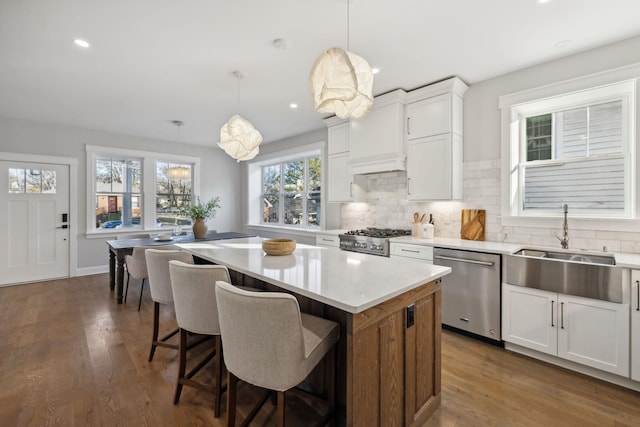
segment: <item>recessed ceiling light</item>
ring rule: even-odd
[[[563,48],[570,44],[571,42],[571,40],[563,40],[556,42],[554,45],[555,48]]]
[[[537,3],[542,4],[550,2],[552,0],[537,0]]]
[[[298,107],[298,104],[296,103],[291,103],[290,106],[290,108],[295,109],[299,108]]]
[[[373,74],[377,74],[381,71],[380,70],[379,68],[373,68],[371,69],[372,73]]]
[[[78,39],[74,39],[74,43],[78,46],[84,48],[89,48],[90,46],[90,44],[85,40],[77,38]]]

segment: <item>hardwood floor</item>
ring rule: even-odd
[[[132,302],[138,294],[139,283],[132,283],[129,291],[131,299],[127,305],[117,306],[113,292],[109,290],[107,274],[0,288],[0,426],[40,426],[49,425],[72,426],[221,426],[225,424],[226,409],[220,419],[214,419],[211,395],[185,387],[179,405],[172,404],[178,362],[176,350],[159,348],[152,363],[147,361],[151,337],[153,307],[146,288],[141,311]],[[640,393],[635,392],[537,361],[444,330],[442,344],[442,405],[424,426],[640,426]],[[287,414],[289,425],[307,425],[318,416],[302,401],[293,396]],[[244,384],[239,389],[238,400],[241,420],[261,391]],[[268,402],[255,421],[255,425],[274,425],[275,408]],[[176,326],[171,310],[161,310],[163,330]]]

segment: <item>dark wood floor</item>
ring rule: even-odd
[[[210,395],[185,387],[180,404],[172,405],[177,362],[177,351],[159,348],[153,362],[147,362],[151,334],[152,306],[147,292],[144,297],[141,312],[136,312],[139,284],[132,284],[127,305],[118,306],[107,284],[107,274],[0,288],[0,426],[206,426],[223,426],[226,410],[220,419],[214,419]],[[540,362],[446,331],[443,335],[442,405],[425,425],[431,427],[440,426],[640,426],[640,393],[635,392]],[[293,396],[291,408],[287,415],[290,425],[307,425],[317,414]],[[239,391],[241,419],[260,391],[245,385]],[[273,425],[275,412],[268,403],[256,419],[256,425]],[[165,325],[175,326],[172,312],[164,310],[162,317]]]

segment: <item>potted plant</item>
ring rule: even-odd
[[[214,218],[216,213],[216,209],[220,207],[219,203],[220,199],[219,197],[215,197],[204,203],[201,201],[199,195],[195,202],[182,208],[180,212],[182,215],[190,217],[192,219],[194,236],[196,239],[205,237],[207,232],[207,226],[205,221],[208,219]]]

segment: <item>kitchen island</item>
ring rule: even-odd
[[[286,256],[266,256],[262,250],[260,237],[219,241],[178,244],[180,248],[190,251],[197,258],[227,267],[240,275],[244,285],[290,292],[297,297],[302,311],[337,321],[341,326],[341,337],[338,344],[337,391],[338,406],[343,409],[346,426],[368,426],[421,425],[440,404],[440,278],[449,273],[451,268],[343,251],[336,248],[298,245],[294,253]],[[310,380],[313,386],[322,375],[312,374]]]

